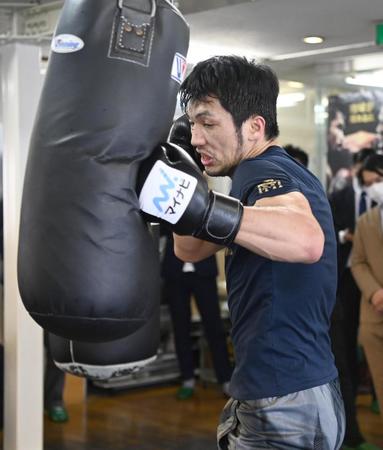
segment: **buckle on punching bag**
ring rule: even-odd
[[[114,20],[112,34],[109,56],[113,58],[122,59],[146,66],[149,66],[149,61],[154,33],[156,6],[155,0],[118,0],[118,9]]]

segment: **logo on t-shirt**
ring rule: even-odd
[[[265,180],[261,183],[257,185],[258,190],[259,194],[261,194],[269,192],[270,190],[274,190],[282,188],[283,186],[282,182],[280,180],[272,179],[268,179],[266,180]]]

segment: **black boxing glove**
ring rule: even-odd
[[[201,161],[200,155],[197,152],[195,147],[191,143],[192,136],[190,123],[185,113],[176,120],[175,120],[170,131],[169,136],[169,142],[173,143],[180,146],[182,148],[189,154],[202,172],[204,171],[204,167]]]
[[[179,235],[189,235],[221,245],[229,245],[234,240],[239,228],[243,212],[243,206],[241,202],[234,198],[210,191],[203,175],[188,153],[178,146],[170,143],[166,143],[157,147],[147,159],[142,162],[139,171],[137,189],[141,209],[149,220],[154,221],[160,220],[171,225],[172,230]]]

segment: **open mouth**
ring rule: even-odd
[[[206,154],[201,153],[203,154],[200,155],[201,161],[201,162],[205,167],[213,164],[213,158]]]

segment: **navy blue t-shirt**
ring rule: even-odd
[[[297,191],[302,193],[310,203],[311,208],[325,235],[324,251],[320,260],[315,264],[292,263],[273,261],[234,244],[227,249],[226,262],[226,275],[229,307],[232,324],[232,335],[236,364],[231,383],[231,395],[238,400],[250,400],[268,397],[281,396],[327,383],[337,377],[328,331],[331,313],[334,306],[337,280],[336,242],[331,211],[324,191],[318,179],[302,165],[289,156],[281,147],[273,146],[257,157],[242,161],[235,171],[230,195],[241,200],[246,205],[252,205],[262,198]]]

